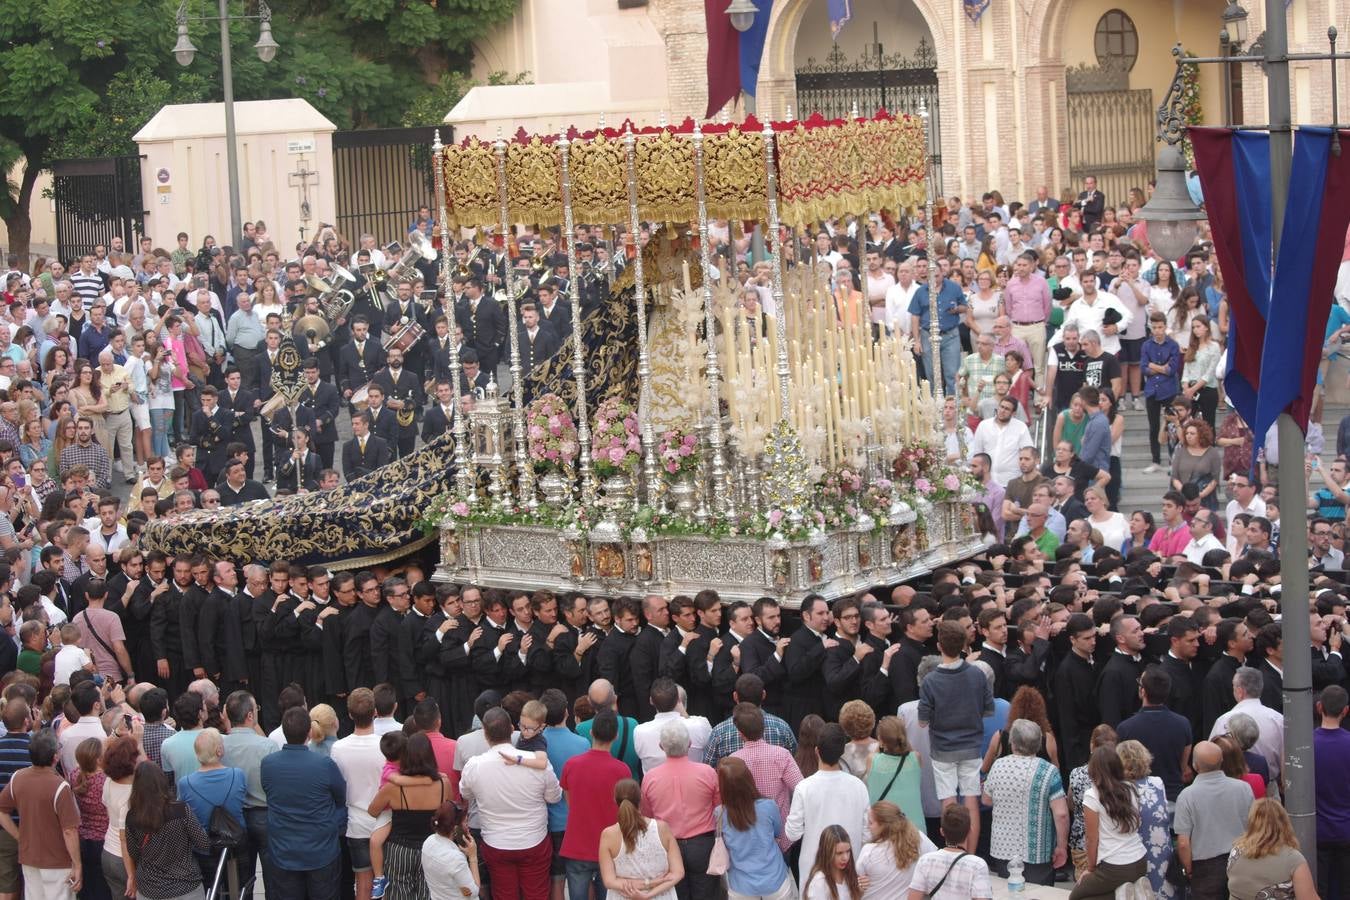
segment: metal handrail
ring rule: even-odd
[[[252,892],[256,878],[256,871],[249,873],[249,877],[242,885],[238,885],[237,861],[230,858],[231,851],[227,848],[222,850],[220,858],[216,868],[216,873],[207,896],[207,900],[220,900],[222,887],[226,889],[225,897],[232,897],[238,900],[252,896]],[[221,881],[222,875],[228,875],[227,884],[222,886]]]

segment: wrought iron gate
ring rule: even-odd
[[[422,127],[340,131],[333,134],[336,222],[337,230],[354,243],[361,233],[371,233],[381,245],[393,240],[403,241],[420,205],[434,208],[431,148],[436,127]],[[453,139],[450,126],[441,126],[442,138],[447,144]]]
[[[65,263],[90,253],[98,245],[107,245],[113,236],[122,236],[126,247],[136,247],[136,238],[143,230],[145,213],[141,191],[139,155],[59,160],[52,163],[53,193],[56,209],[56,236],[59,258]]]
[[[1151,89],[1129,89],[1128,71],[1113,67],[1080,67],[1068,71],[1066,79],[1067,118],[1070,180],[1076,191],[1085,176],[1094,175],[1108,203],[1124,203],[1131,188],[1143,188],[1156,172],[1154,152],[1156,129]]]
[[[942,192],[941,122],[936,54],[927,39],[922,37],[911,58],[900,54],[882,55],[866,51],[856,60],[849,60],[836,44],[825,59],[818,63],[812,57],[796,70],[795,76],[799,118],[805,118],[817,112],[828,119],[849,117],[855,108],[861,115],[870,116],[880,109],[917,116],[922,104],[929,116],[928,147],[938,194]]]

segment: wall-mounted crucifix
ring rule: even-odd
[[[311,219],[311,207],[309,195],[309,187],[318,183],[319,172],[310,169],[307,160],[302,157],[297,161],[296,171],[288,174],[288,181],[291,186],[299,189],[302,194],[299,217],[302,224],[298,227],[301,240],[305,238],[306,225]]]

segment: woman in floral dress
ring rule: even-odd
[[[1151,775],[1152,754],[1138,740],[1127,740],[1118,744],[1116,750],[1122,762],[1125,778],[1135,784],[1139,801],[1140,817],[1139,833],[1146,852],[1147,874],[1151,889],[1158,898],[1170,898],[1175,896],[1173,887],[1166,881],[1166,873],[1172,857],[1171,825],[1164,785],[1160,778]]]

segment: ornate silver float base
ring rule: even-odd
[[[863,531],[841,530],[821,533],[801,542],[749,537],[709,537],[685,535],[654,535],[641,539],[595,540],[597,534],[535,526],[468,524],[451,520],[441,526],[442,561],[432,579],[492,587],[578,591],[588,595],[613,597],[654,592],[669,596],[713,588],[728,602],[771,596],[793,609],[809,594],[819,594],[831,600],[871,586],[898,583],[983,551],[966,503],[939,503],[911,524],[882,526]]]

